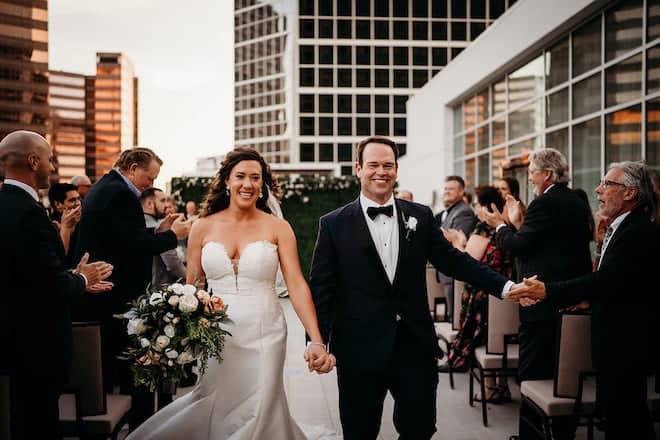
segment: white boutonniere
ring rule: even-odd
[[[415,232],[416,230],[417,224],[418,222],[416,218],[411,216],[406,219],[404,214],[403,218],[404,224],[404,228],[406,232],[405,239],[409,241],[411,239],[410,234]]]

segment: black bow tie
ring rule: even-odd
[[[368,207],[367,210],[367,214],[372,220],[376,218],[379,214],[383,214],[389,217],[393,217],[393,205],[388,205],[390,206],[374,207]]]

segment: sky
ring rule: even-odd
[[[230,149],[233,141],[233,0],[111,0],[49,0],[49,69],[88,74],[95,74],[97,52],[122,52],[131,59],[139,82],[139,145],[154,149],[164,162],[156,185],[164,188],[169,178],[194,169],[197,158],[224,153]]]

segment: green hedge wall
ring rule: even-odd
[[[352,176],[338,178],[321,176],[319,177],[305,176],[294,179],[287,177],[282,177],[278,179],[282,195],[281,207],[285,218],[291,225],[296,235],[303,274],[309,275],[312,254],[318,231],[318,221],[321,216],[355,199],[359,192],[358,179]],[[191,178],[173,178],[171,184],[172,194],[180,212],[184,211],[185,202],[192,200],[199,204],[206,196],[212,178],[193,177]]]

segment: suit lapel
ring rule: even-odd
[[[351,208],[351,213],[352,221],[355,226],[355,237],[358,247],[366,254],[371,266],[375,268],[381,278],[388,284],[390,284],[390,282],[381,260],[370,232],[358,198],[353,204]]]
[[[405,262],[409,252],[410,247],[410,243],[409,239],[406,239],[406,228],[405,223],[409,217],[409,214],[405,211],[402,203],[398,202],[395,197],[395,205],[397,212],[398,232],[399,236],[398,245],[398,255],[393,285],[396,285],[399,279],[399,275],[403,264]]]

